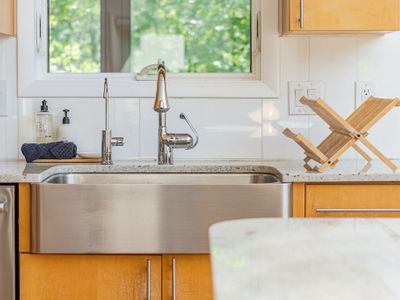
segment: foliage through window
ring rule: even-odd
[[[251,73],[251,0],[49,0],[49,53],[48,68],[50,73],[139,72],[144,66],[156,62],[158,58],[163,58],[166,62],[169,71],[187,73]]]

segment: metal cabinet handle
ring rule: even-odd
[[[172,300],[176,300],[176,260],[174,257],[172,260]]]
[[[151,262],[149,258],[147,261],[147,299],[150,300],[151,300]]]
[[[299,21],[300,23],[300,28],[304,28],[305,23],[304,18],[304,0],[300,0],[300,17]]]
[[[378,212],[376,213],[383,212],[400,212],[400,208],[318,208],[317,207],[316,212],[321,213],[354,213],[373,212]]]
[[[7,213],[8,209],[7,201],[3,201],[5,202],[0,202],[0,213]]]

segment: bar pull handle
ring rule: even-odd
[[[364,212],[371,213],[383,213],[388,212],[386,213],[395,212],[399,212],[400,214],[400,208],[317,208],[316,211],[318,213],[366,213]]]
[[[304,0],[300,0],[300,18],[299,20],[300,24],[300,28],[304,28],[305,24],[304,15]]]
[[[149,258],[147,261],[147,299],[150,300],[151,300],[151,262]]]
[[[174,258],[172,258],[172,300],[176,300],[176,259]]]

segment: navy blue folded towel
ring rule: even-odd
[[[21,150],[27,162],[29,163],[37,159],[71,159],[76,157],[77,153],[77,147],[74,143],[61,141],[59,142],[50,143],[44,144],[22,144]]]

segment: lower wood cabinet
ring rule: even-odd
[[[20,254],[20,300],[143,300],[147,299],[156,300],[205,300],[212,299],[211,272],[209,255],[157,255],[153,256],[133,255],[42,255]]]
[[[347,218],[365,218],[372,217],[377,218],[396,217],[400,217],[400,184],[396,183],[361,183],[319,184],[313,184],[297,183],[293,185],[293,216],[298,217],[339,218],[343,217]]]
[[[128,300],[138,300],[149,299],[147,287],[151,287],[151,300],[161,300],[161,256],[118,255],[42,255],[20,254],[20,300],[111,300],[115,299]],[[150,286],[148,284],[148,275],[150,275]],[[147,267],[150,260],[150,268]]]
[[[163,300],[170,300],[174,299],[181,300],[209,300],[213,299],[212,287],[211,266],[209,255],[163,255],[162,260],[162,276],[163,280],[162,285],[162,296]]]

